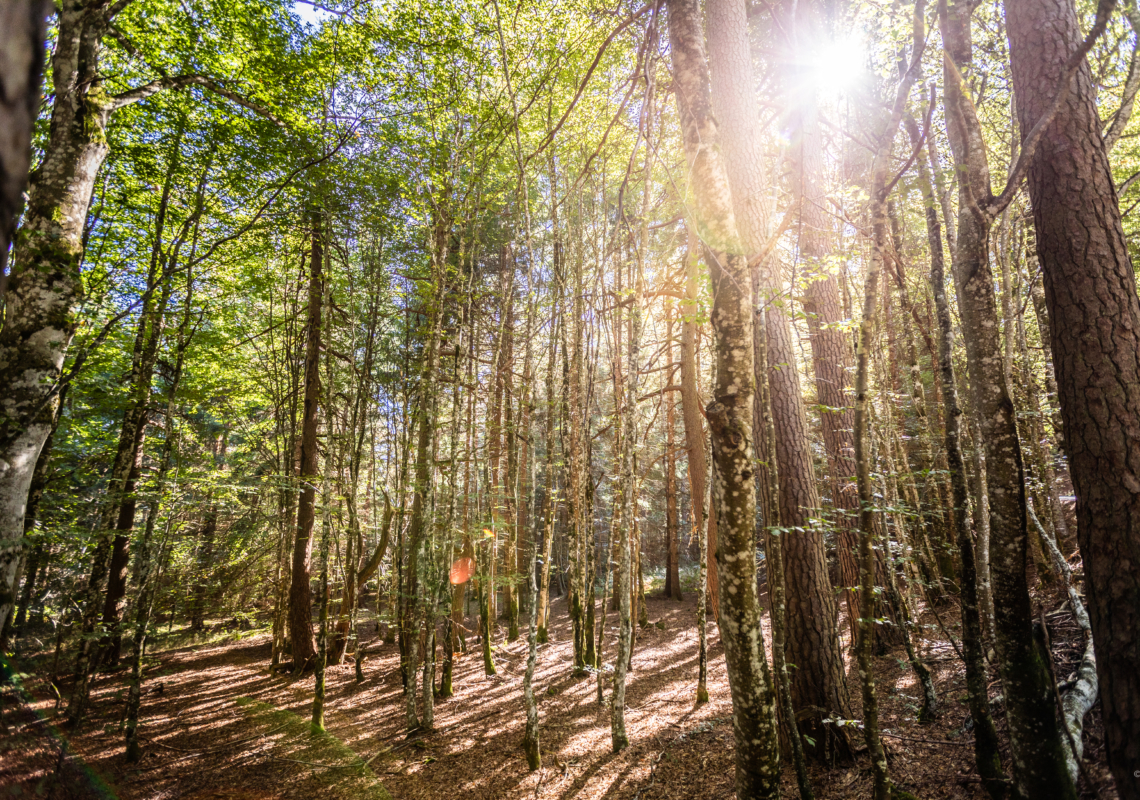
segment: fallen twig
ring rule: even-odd
[[[208,754],[225,750],[231,747],[270,735],[283,729],[294,723],[290,722],[284,724],[264,733],[260,733],[250,737],[216,747],[201,750],[181,748],[166,744],[153,739],[151,743],[170,750],[196,755]]]

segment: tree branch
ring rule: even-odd
[[[287,127],[283,121],[267,109],[237,93],[227,89],[214,79],[204,76],[194,74],[160,78],[113,97],[111,109],[115,110],[146,99],[159,92],[168,89],[177,91],[192,85],[201,86],[269,120],[279,127]]]
[[[641,16],[652,9],[655,5],[651,3],[641,7],[614,29],[601,46],[587,71],[567,109],[557,123],[547,134],[532,153],[528,156],[524,165],[544,151],[564,124],[580,99],[587,85],[605,52],[615,38]]]
[[[1128,0],[1123,8],[1123,12],[1138,39],[1130,60],[1129,71],[1122,94],[1121,104],[1114,116],[1109,127],[1104,136],[1105,149],[1111,151],[1130,121],[1137,93],[1140,88],[1140,11],[1137,7],[1136,0]]]
[[[1060,85],[1055,96],[1028,134],[1022,140],[1021,152],[1003,191],[997,196],[991,195],[982,208],[992,221],[1010,204],[1020,187],[1039,143],[1063,102],[1068,98],[1075,75],[1090,50],[1107,26],[1117,0],[1099,0],[1094,24],[1082,43],[1066,62]]]

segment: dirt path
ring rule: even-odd
[[[529,773],[521,746],[524,723],[521,695],[526,649],[523,640],[496,649],[497,676],[485,677],[477,646],[456,662],[455,697],[436,702],[434,732],[406,740],[396,646],[373,643],[365,665],[366,681],[357,685],[351,660],[328,670],[326,737],[308,733],[313,683],[268,673],[268,638],[158,653],[159,667],[150,670],[140,729],[145,755],[138,765],[125,764],[120,726],[125,694],[122,675],[101,678],[93,695],[92,715],[77,736],[57,732],[52,700],[40,699],[15,709],[6,698],[5,731],[0,731],[0,784],[6,797],[240,800],[267,798],[322,800],[390,796],[397,800],[523,798],[638,798],[642,800],[733,797],[731,704],[715,625],[710,625],[709,704],[694,707],[697,654],[695,603],[649,600],[650,626],[639,633],[627,695],[627,726],[633,745],[621,754],[611,753],[608,709],[596,704],[596,677],[571,677],[572,650],[564,602],[555,603],[551,644],[542,646],[535,681],[542,725],[543,771]],[[943,641],[925,648],[944,709],[937,723],[920,726],[915,719],[920,695],[907,665],[892,655],[879,659],[879,686],[895,781],[926,798],[970,798],[983,796],[972,780],[972,737],[965,731],[964,676],[951,648]],[[870,782],[864,763],[812,771],[818,798],[868,797]],[[48,688],[32,676],[25,683],[32,698],[46,698]],[[786,797],[795,796],[790,770],[785,770]],[[611,659],[614,640],[611,614],[607,652]],[[61,743],[67,750],[60,769]]]

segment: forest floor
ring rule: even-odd
[[[27,655],[15,665],[26,674],[20,690],[5,693],[0,713],[0,797],[249,800],[392,798],[397,800],[523,798],[672,800],[733,797],[733,739],[730,701],[723,654],[714,623],[709,625],[709,704],[694,705],[698,647],[692,593],[684,603],[649,598],[649,626],[639,631],[628,685],[626,723],[632,746],[619,754],[611,753],[609,713],[596,701],[596,676],[574,678],[565,600],[554,602],[550,644],[540,646],[535,682],[541,721],[542,770],[529,772],[521,746],[524,724],[522,685],[526,659],[526,638],[495,648],[498,676],[485,677],[478,644],[456,660],[455,697],[435,702],[435,730],[406,738],[396,645],[370,642],[363,683],[355,683],[352,659],[327,670],[326,734],[314,736],[309,727],[314,680],[269,673],[270,641],[264,633],[161,650],[151,653],[139,730],[145,756],[137,765],[124,762],[121,723],[125,706],[125,672],[98,677],[89,716],[79,732],[66,731],[45,678],[51,654]],[[934,616],[923,615],[920,652],[934,673],[941,706],[936,722],[917,722],[921,693],[901,650],[876,659],[881,711],[894,781],[922,798],[983,798],[973,770],[963,667]],[[865,755],[853,764],[812,767],[812,777],[819,800],[870,797],[870,777]],[[1042,598],[1062,681],[1075,670],[1083,645],[1060,594]],[[1099,704],[1086,720],[1086,773],[1081,782],[1084,797],[1116,797],[1105,768]],[[614,613],[607,618],[606,655],[611,661],[616,638]],[[786,765],[783,797],[797,797],[790,765]],[[957,611],[952,605],[939,612],[954,634]],[[859,693],[854,672],[847,679],[856,716]],[[995,704],[1000,733],[1005,736],[1000,703]],[[1001,687],[994,677],[989,693],[996,699]]]

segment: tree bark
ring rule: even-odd
[[[47,18],[53,6],[48,0],[12,0],[0,6],[0,129],[7,133],[0,145],[0,304],[4,299],[9,247],[13,241],[18,217],[23,207],[23,193],[31,163],[31,136],[38,111],[44,63],[44,42]]]
[[[110,98],[103,92],[99,74],[100,40],[108,25],[107,6],[69,0],[59,9],[57,39],[51,62],[55,97],[44,157],[30,181],[27,206],[15,246],[5,294],[5,322],[0,334],[0,386],[6,387],[0,399],[0,627],[8,617],[13,603],[13,580],[22,555],[25,504],[37,457],[50,431],[66,352],[79,320],[75,312],[83,292],[80,274],[86,218],[96,176],[109,151],[104,130],[111,108]],[[76,721],[82,715],[82,702],[69,712]],[[103,582],[100,574],[92,604]],[[85,699],[86,683],[78,687]]]
[[[316,483],[319,459],[317,436],[320,395],[320,354],[321,350],[324,246],[320,212],[315,212],[312,219],[303,406],[301,429],[301,457],[299,477],[301,486],[293,551],[288,615],[294,674],[306,670],[316,655],[312,621],[311,571],[312,541],[316,507]]]
[[[717,145],[720,139],[712,109],[699,2],[692,0],[667,1],[675,93],[695,207],[695,226],[703,241],[713,289],[712,321],[716,337],[717,371],[713,399],[706,410],[711,432],[714,470],[712,500],[718,519],[717,563],[720,576],[720,621],[733,706],[737,797],[746,800],[779,796],[779,744],[774,699],[763,646],[755,573],[755,495],[753,447],[753,318],[750,270],[738,234],[727,170]],[[709,45],[719,49],[720,64],[749,68],[744,3],[732,1],[710,4],[710,32],[718,32]],[[751,79],[744,82],[745,104],[737,113],[750,113]],[[717,106],[732,106],[740,101],[728,94]]]
[[[827,568],[823,531],[810,521],[820,508],[789,317],[790,309],[782,299],[783,280],[774,264],[761,264],[754,302],[765,303],[769,372],[780,484],[780,513],[783,524],[795,532],[784,541],[788,611],[788,660],[797,666],[793,678],[793,704],[801,715],[802,732],[817,743],[808,753],[820,758],[834,750],[843,759],[851,754],[845,729],[822,722],[829,717],[850,718],[836,627],[836,604]],[[721,130],[730,193],[742,254],[751,259],[765,251],[769,221],[761,142],[754,129],[756,101],[743,0],[721,0],[709,6],[710,68],[713,100]],[[743,278],[752,284],[751,270]],[[750,335],[749,350],[755,346]]]
[[[937,315],[941,390],[944,412],[944,444],[947,455],[952,496],[954,524],[960,556],[962,633],[969,707],[974,724],[975,741],[974,745],[975,765],[986,789],[994,800],[999,800],[1006,792],[996,729],[989,707],[976,562],[970,526],[965,466],[961,445],[961,418],[953,360],[953,327],[947,296],[941,228],[925,155],[918,151],[919,185],[925,208],[927,236],[931,264],[930,275]],[[907,119],[907,126],[912,144],[917,148],[921,145],[919,129],[913,119]]]
[[[996,209],[991,202],[990,179],[980,125],[964,82],[973,70],[971,31],[973,4],[965,0],[947,0],[940,5],[940,20],[945,51],[944,70],[948,132],[959,181],[958,239],[953,268],[975,414],[980,423],[985,458],[992,543],[991,565],[996,627],[995,643],[1005,696],[1016,787],[1026,797],[1076,798],[1075,789],[1067,774],[1046,658],[1033,634],[1033,615],[1026,576],[1028,541],[1023,457],[1003,359],[993,275],[987,248]]]
[[[828,261],[833,249],[833,233],[824,190],[824,146],[815,91],[792,72],[785,90],[789,105],[792,130],[788,139],[795,144],[787,150],[792,168],[793,191],[800,207],[797,240],[803,269],[809,278],[803,293],[803,309],[807,320],[820,422],[836,518],[834,524],[838,534],[837,548],[842,586],[852,630],[858,613],[857,598],[858,569],[856,560],[858,495],[854,478],[853,401],[848,389],[854,359],[848,335],[837,325],[846,318],[840,301],[838,282]],[[795,41],[811,42],[823,34],[817,3],[792,3],[787,13],[790,23],[795,26]]]
[[[1028,177],[1051,331],[1051,342],[1071,473],[1077,497],[1078,540],[1086,571],[1085,581],[1102,694],[1108,760],[1122,800],[1140,798],[1140,647],[1140,561],[1140,450],[1135,445],[1140,433],[1140,302],[1104,143],[1101,139],[1090,69],[1083,58],[1067,95],[1041,140],[1029,165]],[[1072,0],[1005,0],[1016,108],[1024,139],[1061,88],[1067,62],[1083,40]]]

